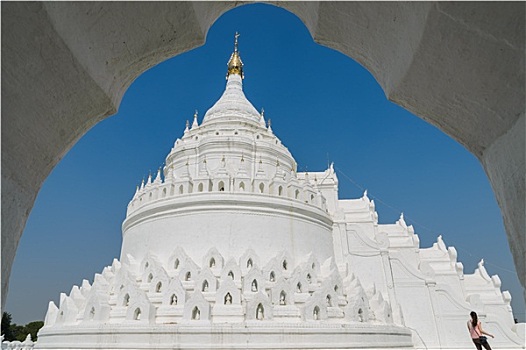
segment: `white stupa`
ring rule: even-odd
[[[235,48],[229,61],[226,88],[222,96],[208,111],[199,126],[197,113],[166,157],[166,167],[138,188],[129,205],[122,228],[123,240],[121,258],[95,276],[93,285],[84,279],[82,286],[74,286],[69,294],[61,294],[59,308],[51,302],[35,348],[45,349],[332,349],[355,348],[473,348],[465,323],[471,310],[477,311],[486,328],[496,335],[494,347],[524,348],[524,324],[514,325],[509,292],[501,292],[498,276],[489,277],[481,263],[473,275],[465,275],[454,248],[447,248],[441,238],[431,248],[420,249],[418,237],[402,217],[394,224],[378,224],[374,203],[365,195],[360,199],[344,200],[338,199],[338,180],[332,166],[323,172],[297,173],[295,160],[243,93],[243,66],[238,49],[236,36]]]

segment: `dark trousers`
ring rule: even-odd
[[[482,350],[482,347],[487,350],[491,350],[491,348],[487,340],[473,339],[472,339],[477,349],[478,350]]]

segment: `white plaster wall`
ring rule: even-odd
[[[262,267],[282,250],[292,255],[291,269],[309,254],[313,253],[320,263],[333,256],[331,227],[333,222],[328,215],[317,207],[286,198],[244,193],[231,194],[220,192],[218,193],[196,193],[171,199],[165,199],[142,208],[130,215],[123,224],[123,244],[121,254],[121,259],[129,253],[140,262],[147,252],[156,256],[162,261],[167,261],[177,246],[181,246],[194,262],[200,263],[210,248],[216,247],[226,261],[233,257],[237,261],[248,249],[252,249],[259,256]]]
[[[518,276],[523,286],[526,286],[526,221],[525,216],[526,210],[525,205],[526,181],[525,177],[526,145],[525,139],[526,131],[524,110],[521,116],[513,126],[503,135],[498,138],[484,153],[481,159],[494,191],[503,216],[510,248],[513,255]]]
[[[359,278],[362,285],[366,291],[374,287],[376,290],[381,291],[384,297],[389,300],[387,289],[387,281],[381,254],[381,250],[379,246],[371,246],[364,243],[365,233],[360,229],[358,225],[349,225],[346,231],[346,236],[347,245],[344,249],[344,255],[351,271]],[[369,225],[372,230],[372,223]],[[367,241],[372,243],[372,241]]]

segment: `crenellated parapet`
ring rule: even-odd
[[[198,265],[179,246],[165,261],[153,255],[146,256],[139,262],[129,255],[122,263],[116,260],[95,277],[93,284],[85,281],[81,287],[74,286],[69,294],[61,294],[59,307],[50,302],[44,326],[41,331],[43,341],[39,345],[44,347],[57,331],[66,334],[68,329],[77,332],[94,327],[109,327],[113,325],[124,324],[138,331],[157,325],[206,326],[245,323],[249,325],[270,325],[276,323],[286,327],[315,327],[337,325],[344,327],[357,324],[389,325],[393,323],[389,304],[377,291],[369,295],[362,288],[358,278],[352,274],[340,275],[332,258],[320,263],[311,253],[296,262],[287,252],[278,253],[270,261],[262,262],[254,250],[247,250],[239,261],[224,258],[216,248],[211,248]],[[258,263],[264,263],[261,269]],[[111,331],[118,333],[118,328]]]
[[[171,199],[194,194],[202,195],[208,193],[251,194],[289,199],[314,206],[327,212],[327,201],[315,180],[311,181],[306,173],[292,173],[288,177],[280,170],[278,165],[272,176],[265,172],[262,165],[258,166],[259,171],[253,179],[244,170],[245,155],[241,155],[239,160],[240,166],[232,171],[227,170],[227,158],[222,158],[223,165],[213,172],[209,170],[200,170],[194,178],[189,170],[177,178],[167,179],[162,179],[160,170],[153,181],[151,176],[137,188],[135,193],[127,208],[127,215],[131,215],[137,210],[157,201]],[[189,162],[185,167],[190,168]],[[205,158],[202,163],[207,163]]]

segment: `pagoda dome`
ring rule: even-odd
[[[264,265],[275,257],[277,252],[284,251],[289,255],[288,262],[300,260],[311,253],[320,261],[324,261],[334,255],[330,233],[333,222],[327,210],[326,199],[305,175],[298,178],[296,162],[289,151],[276,136],[265,121],[263,112],[259,113],[244,95],[242,88],[243,72],[236,38],[236,46],[228,64],[226,89],[219,99],[208,111],[200,125],[197,110],[192,124],[188,122],[181,138],[177,140],[166,158],[163,177],[160,170],[153,181],[151,176],[140,187],[128,205],[127,215],[123,225],[123,243],[121,257],[129,255],[141,261],[145,256],[146,250],[161,259],[169,259],[175,246],[184,246],[189,257],[195,261],[200,260],[212,246],[226,256],[238,260],[246,250],[254,249]]]

